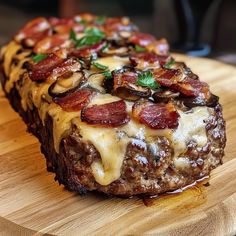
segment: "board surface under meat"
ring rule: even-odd
[[[139,194],[150,195],[158,194],[182,188],[208,175],[210,171],[222,163],[226,139],[225,134],[225,125],[218,97],[211,93],[209,86],[198,78],[184,62],[175,61],[169,52],[169,46],[165,39],[157,39],[151,35],[139,32],[137,27],[126,17],[113,18],[86,14],[81,14],[69,19],[49,18],[37,18],[26,24],[1,51],[1,81],[3,89],[12,106],[22,117],[31,132],[40,140],[42,152],[46,158],[48,170],[55,172],[57,180],[68,188],[82,194],[94,190],[114,195],[130,196]]]

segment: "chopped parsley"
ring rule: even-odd
[[[46,58],[48,55],[46,54],[37,54],[32,57],[32,58],[35,63],[37,63],[42,60]]]
[[[77,41],[76,34],[74,30],[72,29],[71,28],[70,35],[69,39],[73,40],[75,43]]]
[[[176,60],[172,59],[164,65],[164,68],[170,69],[175,62],[175,61]]]
[[[112,78],[112,73],[109,69],[108,71],[106,71],[102,73],[106,78],[106,79],[111,78]]]
[[[105,38],[105,33],[97,28],[93,27],[93,28],[86,29],[84,32],[85,35],[82,38],[78,39],[76,37],[75,32],[71,31],[70,37],[74,42],[75,40],[75,47],[78,48],[85,45],[93,45],[100,42],[101,40]]]
[[[142,47],[138,45],[135,45],[135,51],[139,52],[143,52],[147,51],[146,48]]]
[[[95,21],[96,24],[101,25],[105,23],[106,17],[107,16],[99,16]]]
[[[160,87],[160,85],[154,80],[153,75],[151,71],[146,71],[138,75],[137,85],[143,86],[144,87],[148,87],[152,89],[156,89]]]
[[[95,67],[99,69],[104,70],[108,69],[108,66],[103,65],[94,61],[92,61],[91,64]]]

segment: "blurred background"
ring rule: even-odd
[[[167,38],[171,46],[172,51],[187,53],[196,56],[204,56],[217,59],[232,64],[236,64],[236,0],[140,0],[39,0],[0,0],[0,45],[6,43],[17,31],[22,26],[31,19],[38,16],[49,16],[70,17],[77,13],[86,12],[90,12],[96,14],[111,16],[118,16],[125,15],[129,16],[134,23],[138,25],[141,31],[153,34],[158,38],[163,37]]]

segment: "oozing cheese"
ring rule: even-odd
[[[96,62],[105,66],[109,67],[109,70],[121,69],[123,66],[131,64],[130,63],[129,58],[127,57],[120,57],[116,56],[112,56],[110,57],[106,57],[100,58],[95,61]]]
[[[205,145],[207,141],[207,139],[204,120],[206,120],[209,116],[210,115],[207,107],[197,107],[192,109],[192,112],[185,113],[181,111],[178,111],[180,115],[179,124],[177,129],[173,132],[172,139],[173,146],[175,151],[175,155],[176,157],[183,153],[185,151],[186,147],[186,143],[187,143],[191,140],[197,141],[196,142],[199,148]]]
[[[185,157],[181,155],[186,151],[186,144],[191,140],[195,140],[199,147],[205,146],[207,140],[204,120],[209,117],[211,108],[201,107],[195,107],[192,111],[187,113],[179,111],[180,116],[178,129],[174,130],[167,129],[161,130],[157,130],[151,129],[144,125],[132,119],[126,124],[117,128],[111,128],[99,127],[88,125],[80,120],[80,112],[67,112],[62,110],[59,106],[52,102],[50,104],[41,98],[48,96],[48,89],[51,83],[39,83],[31,81],[26,73],[25,80],[22,87],[17,87],[21,97],[21,102],[23,109],[32,109],[32,104],[38,108],[40,117],[43,123],[47,114],[51,115],[53,122],[53,133],[54,145],[56,152],[59,152],[59,148],[61,140],[71,129],[71,123],[75,124],[78,128],[83,141],[91,142],[96,148],[100,154],[102,160],[93,162],[91,166],[94,177],[97,182],[102,185],[107,185],[118,179],[121,174],[121,169],[128,143],[131,142],[146,148],[146,142],[151,144],[156,140],[158,136],[164,136],[168,138],[174,149],[174,164],[180,168],[185,168],[188,164]],[[12,59],[21,47],[12,41],[7,47],[4,57],[4,68],[6,75],[10,77],[6,85],[8,92],[13,87],[13,83],[18,80],[22,71],[21,67],[25,59],[24,58],[27,54],[21,54],[22,58],[17,66],[11,66]],[[108,66],[110,70],[118,69],[130,63],[128,59],[114,56],[95,60],[100,64]],[[109,94],[99,94],[90,101],[89,106],[108,103],[120,100],[120,98]],[[127,110],[131,117],[132,109],[132,102],[126,102]],[[102,88],[100,82],[101,78],[94,82],[94,86]]]

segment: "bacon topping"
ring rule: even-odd
[[[161,104],[157,104],[149,102],[145,102],[141,101],[134,104],[132,110],[132,114],[139,122],[144,124],[153,129],[163,129],[168,128],[172,129],[177,128],[179,115],[176,110],[173,104],[171,103],[165,104],[159,103]]]
[[[27,24],[20,30],[18,34],[16,34],[14,38],[18,43],[22,43],[29,47],[33,47],[37,42],[47,36],[51,33],[50,26],[50,25],[46,19],[42,17],[40,17],[31,21]]]
[[[69,33],[72,28],[75,32],[82,32],[85,28],[85,26],[79,23],[76,23],[73,19],[67,18],[69,19],[60,19],[55,17],[51,17],[49,20],[50,23],[53,27],[56,32],[61,34],[62,33]]]
[[[136,67],[139,69],[153,68],[157,68],[164,65],[169,61],[171,60],[171,56],[165,55],[158,55],[152,52],[140,52],[138,53],[133,53],[130,58],[131,63]]]
[[[85,107],[81,112],[81,120],[89,124],[96,125],[98,125],[110,127],[117,127],[126,124],[130,119],[126,111],[126,105],[124,101],[123,100],[119,100],[119,101],[109,103],[101,105],[94,105],[90,107]]]
[[[142,47],[145,47],[155,42],[156,40],[157,39],[153,36],[149,34],[146,34],[138,32],[136,33],[135,33],[129,38],[129,42],[134,43],[132,44],[138,45]]]
[[[155,40],[157,39],[153,36],[149,34],[147,34],[136,32],[138,33],[134,33],[129,39],[129,42],[139,46],[144,47],[150,52],[154,52],[154,53],[162,55],[166,55],[167,54],[169,50],[169,46],[166,40],[165,39]]]
[[[69,46],[69,40],[68,42],[69,36],[68,34],[57,34],[55,35],[49,36],[41,40],[36,44],[34,48],[34,52],[37,54],[47,54],[52,52],[60,48],[65,48]]]
[[[57,104],[64,110],[68,112],[77,111],[81,110],[84,107],[89,103],[93,94],[93,92],[89,89],[81,89],[81,90],[74,92],[64,97],[57,98],[53,98],[53,101]]]
[[[54,80],[56,76],[57,77],[61,75],[67,71],[75,71],[79,70],[81,66],[80,63],[73,59],[72,58],[68,59],[64,59],[59,57],[55,54],[49,54],[47,58],[44,59],[36,64],[29,67],[29,76],[31,80],[36,81],[40,80],[44,80],[51,76],[52,76]]]
[[[160,85],[168,87],[173,86],[171,85],[175,84],[179,82],[182,76],[181,71],[178,69],[174,69],[158,68],[153,71],[153,75],[155,79]]]
[[[105,47],[106,43],[105,41],[102,41],[98,43],[90,46],[84,46],[80,48],[76,49],[72,49],[70,53],[71,56],[73,56],[81,58],[87,58],[94,55],[95,54],[101,50]]]
[[[204,99],[208,99],[210,97],[210,93],[208,84],[204,82],[199,81],[199,80],[187,77],[182,81],[177,84],[172,85],[172,88],[187,96],[198,97],[200,97]]]

